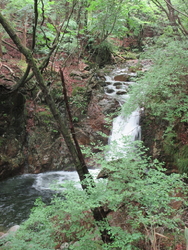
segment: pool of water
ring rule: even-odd
[[[52,187],[55,183],[60,186],[64,181],[68,180],[79,181],[78,175],[76,171],[72,172],[62,171],[58,171],[56,172],[51,172],[36,174],[26,174],[19,176],[14,177],[0,182],[0,231],[4,231],[16,224],[20,224],[28,218],[30,213],[31,208],[34,206],[34,203],[37,198],[41,197],[44,202],[48,204],[53,196],[57,191],[54,191]],[[94,175],[97,173],[97,170],[90,170],[91,174]]]

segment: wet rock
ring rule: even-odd
[[[11,235],[14,234],[19,230],[20,226],[19,225],[15,225],[13,226],[5,233],[1,233],[2,235],[1,234],[0,239],[2,239],[10,235],[11,233]]]
[[[89,145],[91,140],[90,139],[90,135],[87,131],[87,130],[79,128],[75,128],[75,131],[78,142],[80,145]]]
[[[117,89],[122,88],[122,83],[120,82],[116,82],[112,84],[114,85],[113,86],[117,87],[115,88]]]
[[[60,246],[60,250],[68,250],[70,245],[70,243],[66,242],[64,243]]]
[[[83,72],[74,70],[70,73],[71,78],[72,77],[74,77],[74,80],[76,76],[78,78],[79,76],[79,80],[83,78],[88,78],[90,76],[91,72],[89,71],[81,71]]]
[[[128,74],[119,74],[121,75],[116,75],[114,78],[115,81],[121,81],[126,82],[124,81],[129,81],[129,80],[131,76]]]
[[[127,94],[127,91],[117,91],[116,94],[119,95],[123,95]]]
[[[102,87],[106,87],[107,86],[112,84],[109,82],[103,82],[103,81],[99,83]]]
[[[0,233],[0,240],[1,238],[5,233],[1,232]]]
[[[52,125],[52,128],[49,123],[47,127],[41,124],[39,125],[34,127],[32,131],[29,132],[27,146],[27,171],[30,173],[36,173],[43,172],[51,170],[59,170],[66,169],[69,164],[72,165],[71,159],[67,148],[65,143],[63,139],[55,129]]]
[[[89,70],[90,68],[88,64],[86,64],[82,61],[80,61],[78,66],[80,71]]]
[[[119,105],[117,101],[114,99],[108,96],[105,96],[103,99],[99,100],[98,104],[101,109],[102,113],[104,114],[108,114],[112,113],[116,111]]]
[[[107,88],[106,91],[106,93],[110,94],[116,92],[114,91],[116,90]]]

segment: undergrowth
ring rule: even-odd
[[[167,155],[171,157],[173,165],[177,166],[180,172],[188,172],[187,164],[188,160],[187,155],[181,153],[184,148],[188,143],[187,129],[188,119],[188,76],[187,72],[188,68],[188,42],[185,40],[177,40],[173,41],[169,41],[159,48],[155,46],[147,50],[143,55],[141,59],[149,59],[153,61],[148,72],[138,72],[138,78],[137,83],[132,87],[129,100],[124,106],[124,112],[128,114],[136,109],[137,107],[144,108],[147,114],[155,119],[157,125],[158,117],[163,123],[165,128],[160,139],[163,143],[163,148]],[[159,128],[162,124],[158,124]]]
[[[126,250],[139,249],[160,249],[161,239],[165,238],[167,234],[175,234],[175,243],[178,243],[178,239],[183,233],[184,224],[182,216],[186,203],[186,186],[183,180],[184,176],[177,174],[165,175],[163,165],[156,160],[154,161],[145,156],[145,150],[140,144],[136,151],[134,147],[130,145],[126,157],[110,162],[100,160],[100,164],[108,171],[108,181],[105,179],[100,179],[96,181],[96,187],[90,186],[86,192],[76,186],[74,182],[68,182],[63,185],[64,189],[63,193],[53,198],[49,206],[43,203],[40,199],[36,201],[35,206],[32,210],[30,217],[27,221],[23,223],[14,237],[6,238],[7,244],[3,249],[21,250],[30,249],[58,249],[58,246],[66,243],[67,249],[94,250],[102,249],[106,250],[113,249],[122,249]],[[106,220],[99,222],[93,220],[92,209],[101,206],[110,211]],[[101,240],[100,231],[105,229],[110,233],[112,243],[106,244]],[[165,249],[174,249],[173,242],[170,242],[172,248]],[[179,204],[178,207],[173,204]]]

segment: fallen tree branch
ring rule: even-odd
[[[116,54],[118,53],[113,52],[114,56],[116,56],[123,60],[126,60],[126,58],[122,57],[123,56]]]
[[[3,43],[18,51],[19,51],[16,47],[7,42],[3,40],[2,41]]]
[[[14,72],[11,68],[4,64],[2,64],[2,68],[3,67],[9,70],[12,76],[15,77],[15,73]]]

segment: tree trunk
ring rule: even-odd
[[[22,43],[24,47],[26,47],[27,39],[27,16],[25,11],[25,14],[23,18],[22,22],[24,25],[22,31]],[[21,53],[21,60],[23,61],[27,60],[26,59],[23,53]]]
[[[171,0],[166,0],[166,4],[168,9],[168,17],[171,25],[175,33],[179,32],[178,31],[178,23],[176,22],[177,18],[177,15],[176,17],[175,12],[173,8],[172,7]]]
[[[56,122],[57,122],[60,133],[62,134],[65,140],[67,146],[71,155],[77,172],[81,181],[82,181],[86,178],[85,175],[89,173],[88,169],[83,159],[79,154],[81,153],[78,152],[73,139],[68,128],[66,121],[64,121],[59,112],[52,97],[49,92],[47,86],[46,86],[42,75],[40,70],[37,65],[34,58],[33,58],[31,50],[22,45],[20,40],[14,31],[11,26],[0,12],[0,22],[8,34],[19,50],[25,57],[27,61],[29,66],[31,67],[36,78],[39,86],[53,115]],[[103,207],[97,207],[92,210],[94,218],[96,222],[100,222],[104,220],[109,212],[104,211]],[[101,237],[105,243],[111,242],[109,230],[105,229],[101,229]],[[82,184],[82,189],[87,190],[91,185],[95,187],[94,180],[90,174],[90,179],[89,183]]]
[[[10,25],[2,15],[0,13],[0,22],[15,44],[21,53],[25,56],[30,67],[31,67],[36,78],[39,86],[43,93],[47,103],[58,125],[60,133],[62,134],[65,140],[67,146],[72,157],[74,164],[79,175],[80,180],[83,181],[85,178],[85,174],[89,174],[87,167],[80,162],[75,145],[74,144],[71,136],[67,126],[66,121],[63,121],[61,116],[58,110],[52,97],[49,92],[39,68],[38,67],[32,55],[32,52],[22,44],[20,40]],[[82,187],[85,188],[85,185]]]

